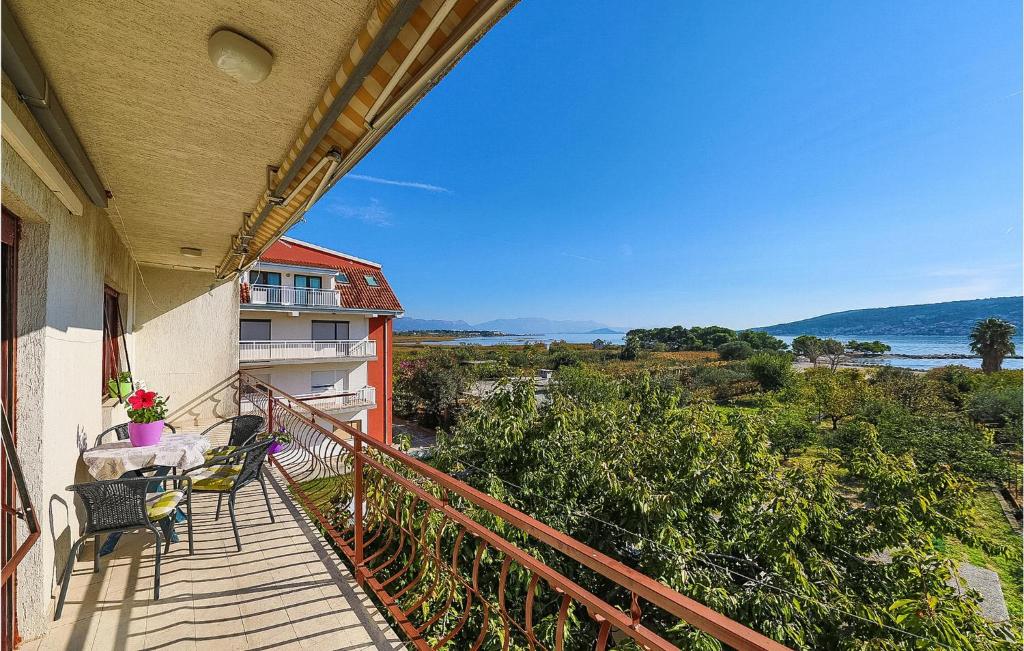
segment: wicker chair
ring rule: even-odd
[[[194,554],[193,533],[191,511],[191,477],[183,475],[173,475],[162,478],[177,480],[182,487],[173,491],[148,494],[149,487],[159,484],[150,478],[126,478],[72,485],[66,489],[77,493],[83,502],[86,513],[85,532],[72,545],[64,571],[61,589],[54,616],[55,621],[60,619],[73,568],[75,558],[83,543],[90,537],[94,537],[94,572],[99,572],[100,535],[144,529],[149,530],[156,537],[155,556],[154,600],[159,599],[161,550],[160,546],[161,534],[155,524],[167,525],[164,553],[169,552],[173,527],[173,516],[179,504],[184,500],[188,519],[188,532],[189,554]]]
[[[98,435],[95,441],[95,446],[99,446],[107,435],[112,432],[116,434],[116,440],[128,440],[129,438],[128,427],[129,423],[121,423],[105,430]],[[176,432],[175,427],[167,423],[163,426],[172,433]]]
[[[206,453],[206,458],[210,459],[233,451],[252,442],[256,435],[264,431],[266,421],[261,415],[241,415],[223,419],[200,433],[201,436],[205,436],[217,427],[227,423],[232,424],[227,444],[211,450]]]
[[[260,484],[266,502],[271,523],[275,522],[274,515],[262,471],[263,464],[266,458],[268,449],[275,439],[268,438],[238,449],[227,454],[212,458],[202,465],[186,471],[192,478],[192,490],[196,492],[218,493],[218,504],[214,520],[218,520],[224,496],[228,495],[228,506],[238,551],[242,550],[235,512],[235,501],[238,491],[254,481]]]

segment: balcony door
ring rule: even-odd
[[[253,304],[280,304],[283,302],[280,288],[281,284],[281,274],[278,272],[256,271],[250,271],[249,277],[250,285],[250,299]]]
[[[322,279],[318,276],[311,276],[295,274],[294,278],[295,296],[295,304],[300,305],[312,305],[317,304],[317,299],[320,293],[314,290],[322,289]]]

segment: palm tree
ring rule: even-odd
[[[1012,339],[1016,329],[1012,324],[997,318],[989,318],[977,322],[971,332],[971,350],[982,356],[982,370],[986,373],[990,373],[1000,370],[1003,359],[1008,355],[1015,355],[1015,346]]]

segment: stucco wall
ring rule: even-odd
[[[354,390],[367,386],[367,363],[337,362],[327,363],[303,363],[263,367],[251,372],[255,375],[267,378],[269,383],[280,390],[293,395],[302,395],[311,393],[311,372],[316,371],[323,371],[336,370],[340,374],[347,374],[348,382],[347,389]],[[345,388],[339,380],[335,390],[340,391]]]
[[[17,400],[14,411],[18,440],[18,452],[44,535],[18,568],[19,624],[21,634],[26,640],[45,631],[51,612],[50,592],[56,576],[61,571],[73,537],[78,535],[78,513],[65,486],[85,477],[79,462],[80,448],[94,439],[102,427],[100,384],[102,357],[102,312],[104,284],[109,284],[130,297],[134,284],[130,258],[103,211],[90,204],[83,195],[84,215],[74,217],[6,142],[1,145],[3,204],[21,219],[21,238],[19,247],[18,294]],[[5,77],[2,94],[53,161],[58,161],[27,111],[11,94],[12,90]],[[130,328],[130,308],[126,317]]]
[[[366,339],[368,335],[368,329],[369,319],[362,315],[313,313],[299,312],[298,316],[292,316],[289,312],[249,310],[245,309],[240,314],[240,319],[271,320],[271,340],[310,340],[312,335],[312,321],[349,321],[349,339],[354,340]]]
[[[64,566],[71,543],[79,536],[80,509],[65,486],[91,479],[80,460],[80,449],[92,445],[98,433],[112,422],[124,422],[124,413],[104,406],[101,394],[103,300],[104,284],[120,291],[128,350],[135,377],[171,397],[172,419],[179,424],[199,424],[235,412],[234,373],[237,369],[238,302],[235,282],[214,284],[211,274],[144,267],[142,277],[106,211],[92,205],[79,189],[4,76],[2,85],[3,97],[40,146],[78,192],[85,214],[74,217],[5,141],[0,151],[3,205],[19,217],[21,224],[18,279],[17,401],[14,410],[19,454],[33,503],[39,515],[42,536],[18,568],[19,633],[27,641],[44,633],[52,616],[52,591]]]
[[[142,267],[145,283],[136,294],[135,327],[135,376],[149,388],[169,397],[169,420],[177,426],[197,426],[237,413],[238,327],[238,292],[234,282],[216,281],[212,274],[148,267]]]

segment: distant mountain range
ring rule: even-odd
[[[797,321],[758,328],[774,335],[796,335],[807,334],[819,336],[848,335],[852,336],[919,335],[947,335],[966,336],[978,320],[993,317],[1005,320],[1016,326],[1018,335],[1022,332],[1024,317],[1023,296],[956,301],[927,304],[853,310],[833,313]]]
[[[495,331],[513,334],[541,334],[558,333],[611,334],[624,333],[624,329],[611,328],[604,324],[592,321],[553,320],[542,318],[520,318],[498,319],[475,324],[470,324],[462,320],[452,320],[401,318],[394,321],[394,328],[397,332],[442,330],[463,331]]]

